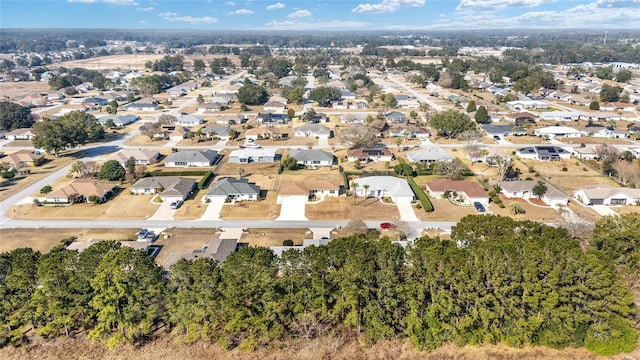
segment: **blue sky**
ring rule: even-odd
[[[365,0],[361,1],[345,0],[186,0],[180,1],[158,0],[0,0],[0,28],[120,28],[145,29],[256,30],[458,30],[487,29],[612,28],[640,29],[640,0]]]

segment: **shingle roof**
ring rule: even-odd
[[[209,149],[202,151],[181,151],[171,154],[165,161],[165,163],[184,162],[190,163],[193,162],[206,162],[213,163],[218,157],[217,151]]]
[[[328,135],[332,132],[331,131],[328,127],[318,124],[306,124],[295,128],[296,133],[297,132],[307,132],[319,134],[324,134]]]
[[[624,195],[634,199],[640,199],[640,189],[626,188],[617,188],[608,186],[600,185],[596,185],[582,189],[585,195],[590,199],[604,199],[613,196],[617,194],[624,194]]]
[[[321,150],[305,149],[293,149],[289,152],[289,156],[294,158],[299,162],[310,161],[314,161],[333,162],[333,154]]]
[[[94,195],[103,196],[113,190],[116,186],[115,184],[103,183],[93,179],[76,179],[65,186],[46,195],[47,198],[60,197],[67,197],[74,194],[82,195],[87,197]]]
[[[157,188],[162,188],[164,189],[160,195],[162,196],[171,195],[178,195],[182,196],[191,191],[196,182],[195,179],[173,176],[157,176],[155,177],[147,177],[139,180],[130,188],[134,189]]]
[[[453,160],[453,157],[446,151],[436,146],[431,147],[427,147],[419,150],[413,151],[407,153],[407,157],[410,162],[415,162],[427,160],[428,161],[432,161]]]
[[[415,196],[413,191],[406,180],[391,176],[369,176],[367,177],[362,177],[356,180],[360,188],[364,188],[364,185],[368,185],[368,191],[384,190],[389,192],[391,196]]]
[[[435,179],[427,183],[428,188],[432,191],[439,192],[449,191],[464,192],[467,196],[472,197],[488,197],[488,192],[483,189],[478,183],[466,180]]]
[[[223,178],[215,183],[208,192],[207,195],[212,196],[219,196],[240,195],[253,194],[258,195],[260,192],[260,187],[253,183],[249,183],[246,178],[235,179],[237,178]]]
[[[537,184],[537,181],[531,180],[525,180],[523,181],[507,181],[499,182],[499,185],[505,193],[514,192],[532,191],[534,186]],[[550,198],[568,198],[568,196],[558,189],[546,181],[545,184],[547,186],[547,190],[544,195],[545,197]]]

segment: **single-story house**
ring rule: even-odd
[[[504,115],[506,119],[516,124],[516,125],[527,124],[534,124],[536,116],[535,115],[528,112],[519,112],[515,113],[512,113]]]
[[[387,133],[389,137],[400,137],[411,138],[415,137],[415,132],[413,127],[402,125],[393,125],[388,129]]]
[[[223,125],[233,125],[240,124],[246,122],[247,118],[247,116],[246,115],[236,114],[227,114],[220,116],[215,122],[216,124]]]
[[[281,258],[283,253],[289,250],[293,250],[302,251],[307,247],[311,246],[315,246],[317,247],[327,245],[331,241],[327,237],[322,239],[303,239],[303,244],[300,246],[271,246],[269,247],[273,252],[275,256]]]
[[[185,200],[192,192],[195,188],[197,183],[195,179],[176,176],[156,176],[154,177],[147,177],[139,179],[136,183],[131,186],[131,193],[139,195],[152,195],[159,194],[159,197],[165,202],[172,202],[178,200]]]
[[[284,182],[280,184],[276,203],[281,204],[284,198],[295,196],[307,196],[309,200],[314,200],[321,199],[328,196],[332,197],[336,197],[344,194],[344,188],[337,179],[328,179],[324,178],[308,177],[304,181],[298,182]]]
[[[156,99],[148,97],[137,100],[137,101],[127,104],[123,107],[125,111],[153,111],[157,110],[159,103]]]
[[[210,98],[208,102],[214,103],[218,103],[226,105],[227,107],[232,103],[234,99],[234,95],[222,94],[217,94],[217,95]]]
[[[590,146],[580,147],[576,147],[572,148],[573,154],[576,157],[582,160],[594,160],[598,158],[598,155],[595,149],[597,147],[593,145],[588,145]]]
[[[466,180],[435,179],[426,183],[426,188],[432,197],[437,198],[441,198],[447,192],[451,193],[455,192],[468,202],[471,203],[476,202],[480,202],[484,204],[489,204],[490,198],[487,191],[484,190],[477,182]]]
[[[352,181],[352,187],[354,188],[356,196],[361,197],[378,197],[376,198],[390,197],[394,203],[403,202],[409,202],[414,199],[415,195],[410,186],[405,179],[391,176],[365,176]],[[353,185],[354,181],[358,186]]]
[[[97,196],[101,202],[106,201],[109,195],[110,195],[118,185],[114,184],[100,182],[94,179],[75,179],[70,183],[45,195],[43,199],[45,202],[54,203],[70,203],[70,197],[76,197],[76,201],[83,202],[89,201],[89,198],[93,196]]]
[[[428,147],[413,151],[407,152],[407,159],[412,163],[424,163],[428,164],[434,162],[451,162],[455,159],[445,150],[436,146]]]
[[[251,183],[245,178],[223,178],[214,183],[208,192],[202,199],[203,203],[213,200],[215,198],[224,198],[226,202],[237,201],[257,201],[259,197],[261,189],[255,183]]]
[[[322,113],[315,113],[311,119],[307,120],[304,116],[300,118],[303,121],[307,121],[312,124],[325,123],[331,122],[330,121],[330,119],[326,114]]]
[[[299,165],[310,166],[329,166],[334,164],[334,158],[333,154],[321,150],[307,149],[292,149],[289,153],[289,157],[295,158]]]
[[[332,137],[333,133],[331,129],[325,126],[317,124],[306,124],[295,128],[295,136],[300,137],[311,137],[324,138],[328,139],[328,138]]]
[[[349,162],[353,162],[357,160],[361,162],[370,162],[391,161],[395,159],[395,157],[388,148],[384,147],[376,147],[374,148],[362,148],[352,149],[347,151],[347,157]]]
[[[539,118],[546,121],[574,121],[580,119],[580,113],[573,111],[549,111],[540,113]]]
[[[209,167],[216,163],[219,157],[217,151],[208,149],[201,151],[179,151],[168,156],[165,162],[165,167]]]
[[[494,136],[501,136],[499,137],[508,136],[514,136],[512,135],[518,136],[527,135],[527,130],[517,125],[502,125],[490,124],[481,126],[482,130],[489,136],[493,137]]]
[[[533,188],[537,185],[537,181],[531,180],[527,180],[523,181],[505,181],[498,183],[501,189],[501,193],[508,198],[521,198],[527,200],[535,196],[533,193]],[[552,206],[567,206],[569,197],[561,191],[549,183],[545,183],[547,190],[541,198],[542,201]]]
[[[177,117],[175,124],[185,126],[195,126],[204,123],[204,119],[200,116],[197,115],[181,114]]]
[[[129,160],[129,159],[133,158],[136,165],[148,165],[152,164],[157,163],[161,156],[159,152],[155,150],[149,149],[122,149],[110,157],[109,156],[109,160],[115,160],[119,162],[124,168]]]
[[[416,127],[414,131],[414,136],[418,139],[424,141],[428,139],[431,135],[430,132],[426,129],[422,127]]]
[[[216,112],[225,110],[229,107],[226,104],[218,102],[206,102],[208,103],[204,103],[197,106],[196,110],[201,111],[211,111]]]
[[[582,136],[582,131],[578,130],[571,127],[561,126],[551,126],[547,127],[539,128],[534,130],[534,136],[546,136],[550,138],[561,137],[577,138]]]
[[[586,134],[589,136],[595,137],[610,138],[627,138],[628,135],[627,132],[619,130],[606,128],[600,128],[600,129],[594,132],[590,132]]]
[[[262,124],[288,124],[291,120],[287,114],[262,113],[259,113],[256,117],[256,122]]]
[[[83,103],[90,104],[97,107],[98,106],[105,106],[109,104],[109,100],[105,98],[97,97],[88,97],[83,100]]]
[[[231,127],[227,126],[223,126],[217,125],[219,126],[208,126],[201,129],[202,134],[208,138],[211,138],[216,137],[222,140],[228,140],[229,138],[229,133],[232,129]]]
[[[175,263],[182,259],[189,260],[195,260],[199,258],[210,258],[215,260],[219,264],[223,263],[227,257],[237,250],[238,246],[238,239],[214,239],[199,249],[191,250],[181,253],[170,253],[164,263],[165,269],[169,269]]]
[[[266,111],[270,111],[274,112],[283,113],[286,109],[287,108],[286,104],[278,101],[271,100],[269,101],[263,105],[263,109]]]
[[[241,149],[232,151],[229,155],[229,163],[241,163],[264,162],[276,162],[276,154],[274,150],[270,149],[260,148],[256,149],[252,148]]]
[[[365,124],[368,115],[364,113],[347,113],[349,114],[344,114],[340,116],[340,122],[344,124]]]
[[[549,105],[547,102],[535,100],[517,100],[515,101],[510,101],[506,103],[507,108],[518,111],[518,110],[531,109],[548,109]]]
[[[640,203],[640,189],[626,188],[616,188],[604,185],[596,185],[583,188],[578,190],[573,194],[573,198],[588,206],[597,205],[605,205],[609,206],[616,205],[634,205]]]
[[[552,160],[569,159],[571,155],[571,152],[557,146],[532,146],[528,147],[520,148],[516,150],[516,154],[522,158],[545,161],[548,160]]]
[[[390,123],[406,123],[407,121],[407,117],[403,113],[396,111],[392,111],[384,114],[385,120]]]
[[[111,120],[115,126],[120,127],[126,126],[139,120],[139,117],[135,115],[123,115],[111,114],[106,116],[101,117],[97,120],[102,124],[100,125],[106,126],[107,121]]]
[[[9,140],[31,140],[35,138],[36,134],[34,133],[32,128],[20,128],[11,131],[5,134],[6,138]]]
[[[348,100],[346,99],[352,100],[356,98],[356,94],[350,90],[346,89],[342,88],[344,89],[340,89],[340,98],[343,99]]]
[[[33,151],[29,150],[20,150],[16,152],[5,156],[0,158],[0,163],[6,164],[11,168],[18,168],[26,166],[39,166],[45,159],[43,154],[38,154]]]

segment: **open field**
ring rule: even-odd
[[[543,144],[543,139],[542,137],[534,136],[508,136],[504,139],[514,144]]]
[[[376,198],[330,197],[326,197],[324,200],[315,204],[308,204],[306,207],[306,217],[310,220],[336,220],[355,219],[357,218],[369,220],[376,220],[393,222],[399,220],[399,213],[395,204],[383,204]]]
[[[540,221],[562,221],[562,218],[558,212],[551,207],[544,207],[533,205],[525,200],[518,198],[507,198],[500,194],[500,198],[503,202],[506,208],[501,208],[495,204],[491,203],[489,208],[493,214],[510,217],[519,221],[525,220]],[[510,211],[510,204],[515,202],[520,204],[525,211],[526,214],[512,215]]]
[[[584,145],[591,144],[607,144],[611,145],[618,144],[631,144],[628,140],[617,138],[593,137],[589,137],[583,136],[579,138],[558,138],[559,141],[566,144],[586,144]]]
[[[18,97],[22,97],[30,94],[48,92],[50,89],[47,82],[40,82],[30,81],[28,82],[0,82],[0,95],[9,97],[10,99],[14,99]]]
[[[133,54],[129,55],[114,55],[78,60],[56,63],[55,66],[63,66],[69,68],[79,67],[94,70],[119,70],[123,71],[136,70],[145,70],[144,64],[148,61],[155,61],[163,58],[166,54]],[[205,56],[199,55],[194,56],[184,56],[185,67],[192,63],[194,59],[202,59],[207,64],[213,59],[223,57],[222,55],[209,55]],[[237,56],[231,55],[224,55],[234,62],[237,62]]]
[[[247,243],[251,246],[261,246],[265,247],[274,246],[281,246],[283,241],[288,239],[293,240],[294,244],[302,244],[302,240],[308,238],[312,238],[312,232],[307,229],[268,229],[252,228],[242,235],[240,242]]]
[[[0,252],[4,252],[23,247],[28,247],[41,252],[48,252],[54,247],[60,244],[61,240],[73,237],[77,238],[77,241],[85,241],[91,239],[125,240],[133,238],[136,233],[136,229],[49,229],[45,228],[35,229],[18,229],[4,229],[0,230]]]
[[[281,163],[277,161],[273,163],[248,163],[250,164],[231,163],[227,162],[228,158],[228,152],[216,170],[217,177],[227,177],[231,176],[235,177],[239,176],[238,168],[242,168],[244,171],[244,177],[252,175],[275,176],[278,172]]]

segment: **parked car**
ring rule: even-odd
[[[486,211],[483,205],[479,202],[474,202],[473,204],[477,211],[482,213]]]
[[[183,202],[182,200],[176,200],[170,204],[170,208],[173,209],[179,209]]]
[[[139,231],[138,235],[138,239],[143,240],[141,239],[145,239],[149,231],[148,229],[144,228],[143,228]]]
[[[385,223],[381,223],[380,226],[381,229],[390,229],[395,227],[395,225],[391,223],[387,222],[383,222]]]
[[[500,136],[496,135],[493,136],[493,137],[496,141],[500,141],[501,140]]]
[[[158,235],[153,231],[149,231],[146,236],[145,239],[150,242],[151,242],[155,241],[158,237]]]

